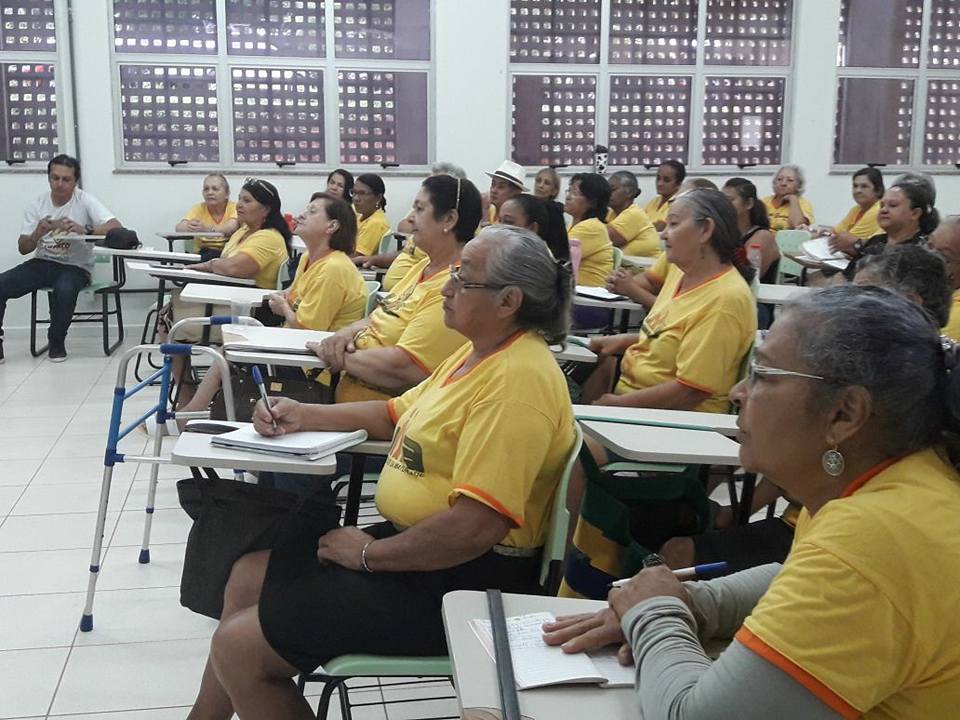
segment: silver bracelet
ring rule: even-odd
[[[361,551],[361,566],[364,571],[368,573],[373,573],[373,570],[370,569],[367,563],[366,557],[367,549],[375,540],[369,540],[363,547]]]

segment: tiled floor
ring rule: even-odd
[[[137,563],[149,467],[118,465],[114,470],[104,542],[105,553],[96,598],[94,631],[79,633],[102,475],[106,433],[120,350],[110,358],[102,356],[97,335],[74,332],[68,340],[69,359],[61,365],[30,357],[25,333],[8,332],[5,344],[6,362],[0,366],[0,718],[69,718],[76,720],[171,720],[184,717],[196,691],[215,622],[179,607],[178,597],[180,573],[189,522],[177,503],[173,480],[189,475],[183,469],[162,468],[149,566]],[[363,680],[351,694],[351,701],[376,704],[354,710],[356,720],[396,720],[457,714],[453,700],[426,702],[421,698],[449,694],[449,684],[384,689]],[[124,442],[127,452],[144,451],[147,437],[137,434]],[[151,404],[155,394],[143,401],[129,400],[129,411]],[[415,699],[397,705],[380,705],[384,699]],[[320,686],[310,685],[307,694],[317,696]],[[329,717],[340,717],[334,707]]]

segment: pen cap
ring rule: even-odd
[[[254,382],[258,385],[262,385],[263,381],[262,376],[260,372],[259,366],[255,365],[252,365],[252,375]]]

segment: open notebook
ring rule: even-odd
[[[296,432],[273,438],[261,436],[255,431],[252,424],[247,424],[238,429],[228,433],[211,437],[211,444],[220,447],[266,453],[296,456],[305,459],[313,460],[328,456],[366,440],[368,435],[364,429],[350,432]]]
[[[576,294],[584,297],[588,297],[596,300],[609,301],[617,301],[628,300],[625,296],[616,294],[609,291],[602,287],[595,287],[576,285]]]
[[[620,665],[617,656],[618,647],[612,647],[588,653],[565,654],[559,646],[548,646],[543,640],[542,625],[555,619],[551,613],[542,612],[506,618],[511,655],[517,687],[521,690],[560,684],[598,684],[604,688],[633,686],[635,668]],[[495,658],[491,625],[488,619],[475,619],[470,621],[472,628],[491,657]]]
[[[849,263],[849,259],[843,253],[831,251],[828,238],[822,236],[803,242],[800,247],[804,254],[825,264],[840,269],[844,269]]]

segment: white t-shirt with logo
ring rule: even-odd
[[[52,201],[51,192],[47,192],[38,197],[26,210],[20,235],[30,235],[45,216],[54,219],[71,219],[82,226],[91,225],[100,226],[116,216],[106,208],[95,197],[77,187],[68,202],[61,206],[55,206]],[[34,254],[36,258],[78,266],[92,273],[94,263],[93,252],[91,244],[81,240],[68,241],[56,238],[51,232],[39,240]]]

